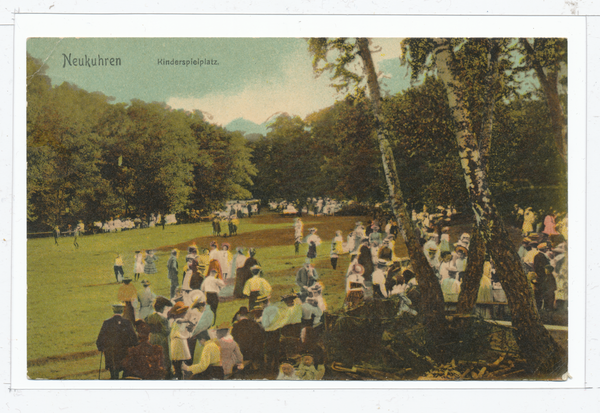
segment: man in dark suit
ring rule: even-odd
[[[105,358],[105,369],[110,370],[111,375],[111,379],[119,379],[120,372],[123,370],[122,365],[123,360],[127,356],[128,348],[138,345],[138,339],[132,324],[130,321],[122,317],[123,312],[125,307],[124,304],[115,304],[113,307],[114,316],[104,321],[96,342],[98,350],[104,352]]]

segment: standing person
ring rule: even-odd
[[[144,273],[144,257],[142,252],[138,250],[139,251],[135,251],[134,258],[134,279],[136,282],[139,278],[141,273]]]
[[[123,370],[122,363],[126,356],[128,348],[138,345],[137,337],[134,330],[133,325],[130,321],[122,317],[125,306],[120,303],[112,306],[114,316],[104,321],[96,341],[96,345],[98,350],[104,353],[105,357],[105,369],[110,370],[111,380],[119,379],[120,372]]]
[[[560,235],[558,231],[556,229],[555,214],[553,210],[551,209],[550,213],[545,217],[544,222],[544,227],[543,234],[545,234],[547,238],[549,238],[555,235]]]
[[[244,284],[243,294],[249,297],[249,304],[248,306],[249,310],[253,310],[256,307],[257,301],[262,301],[270,295],[272,288],[268,282],[261,276],[262,272],[261,267],[257,264],[250,269],[253,276]]]
[[[336,235],[332,241],[331,247],[330,258],[331,264],[334,271],[337,267],[337,262],[339,255],[344,253],[342,232],[339,230],[336,231]]]
[[[172,376],[170,354],[169,346],[170,340],[170,335],[169,322],[166,315],[173,306],[172,302],[164,297],[160,296],[156,298],[154,305],[154,312],[146,317],[145,321],[150,328],[150,334],[149,343],[153,345],[160,345],[163,351],[163,357],[165,369],[167,370],[167,374],[166,378],[170,379]]]
[[[372,276],[373,290],[373,294],[375,298],[388,298],[387,290],[385,286],[387,272],[388,266],[388,261],[383,259],[379,259],[377,263],[377,268],[373,271]]]
[[[145,259],[144,273],[149,275],[154,274],[158,272],[155,262],[159,259],[154,255],[154,251],[150,250],[147,250],[147,255]]]
[[[216,319],[219,300],[218,293],[225,285],[224,280],[216,278],[217,272],[216,270],[210,270],[208,276],[204,280],[202,284],[200,289],[206,296],[206,302],[211,308],[214,315],[215,320],[213,324],[216,323]]]
[[[139,309],[139,319],[145,320],[152,312],[154,300],[156,299],[156,294],[153,293],[150,288],[151,283],[147,280],[142,280],[142,284],[145,289],[138,295]]]
[[[251,268],[259,264],[255,257],[257,251],[253,248],[249,248],[248,252],[250,256],[246,259],[242,268],[238,269],[236,273],[236,280],[234,290],[234,298],[242,298],[244,295],[243,291],[246,283],[252,276]]]
[[[120,254],[117,254],[115,259],[114,266],[114,270],[116,281],[117,283],[121,283],[123,281],[124,275],[123,265],[123,261]]]
[[[221,247],[222,248],[217,257],[217,259],[219,262],[222,273],[222,279],[227,279],[229,275],[229,272],[231,268],[232,256],[230,250],[230,244],[225,242]]]
[[[60,235],[60,230],[58,225],[56,225],[52,231],[56,247],[57,246],[59,245],[58,240],[58,239]]]
[[[79,248],[78,239],[81,234],[82,231],[83,233],[83,224],[80,220],[79,222],[76,226],[73,232],[74,238],[74,240],[73,245],[77,248]]]
[[[170,356],[175,372],[175,379],[182,380],[183,378],[182,366],[183,362],[191,358],[187,340],[189,337],[189,333],[187,329],[188,321],[184,320],[188,307],[181,302],[177,302],[168,312],[168,317],[171,321],[170,340]]]
[[[243,249],[243,247],[237,247],[236,252],[232,259],[231,264],[231,268],[229,274],[229,278],[236,278],[238,270],[243,267],[245,262],[247,258],[244,254]]]
[[[532,209],[532,207],[528,207],[525,211],[523,220],[524,219],[522,228],[522,232],[523,236],[527,236],[534,231],[533,225],[535,221],[536,216]]]
[[[171,284],[170,291],[170,298],[172,299],[175,295],[176,290],[179,285],[178,274],[178,263],[177,258],[178,252],[176,249],[172,249],[167,265],[168,271],[168,278]]]
[[[363,238],[363,239],[360,245],[358,259],[358,264],[360,264],[364,270],[364,272],[362,275],[364,279],[366,288],[368,288],[371,284],[374,267],[373,259],[370,247],[368,238]]]
[[[117,297],[119,301],[124,303],[125,307],[123,314],[124,318],[129,320],[133,324],[136,319],[136,312],[135,308],[137,307],[137,291],[134,285],[130,284],[132,280],[131,278],[124,278],[123,283],[118,290]]]
[[[317,256],[317,247],[321,244],[321,240],[317,233],[317,228],[311,228],[307,237],[305,241],[308,245],[307,258],[311,259],[315,259]]]
[[[539,311],[543,308],[548,311],[554,309],[554,298],[557,285],[554,277],[552,273],[554,268],[550,264],[551,253],[547,243],[540,243],[537,247],[538,253],[535,255],[533,263],[533,270],[536,274],[535,295],[535,300]]]
[[[303,223],[300,217],[296,218],[295,217],[294,228],[294,238],[295,254],[297,255],[299,252],[299,247],[302,242],[303,234]]]

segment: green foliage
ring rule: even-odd
[[[56,225],[74,224],[80,219],[89,224],[93,221],[122,216],[141,216],[153,213],[175,213],[191,209],[206,213],[230,199],[251,197],[252,178],[257,172],[251,161],[251,152],[243,136],[208,124],[199,112],[191,113],[172,109],[161,103],[148,103],[135,99],[129,104],[110,104],[110,98],[96,92],[90,93],[68,83],[53,88],[42,63],[28,55],[27,77],[28,109],[27,124],[28,224],[31,231],[46,231]]]
[[[280,115],[269,126],[269,131],[265,138],[252,143],[254,161],[257,169],[255,196],[263,200],[276,199],[283,199],[303,205],[307,197],[313,197],[321,195],[320,188],[320,167],[323,161],[323,156],[317,150],[315,141],[307,130],[307,125],[301,118],[284,115]]]

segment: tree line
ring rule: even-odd
[[[132,100],[130,104],[111,103],[111,98],[97,92],[88,92],[66,82],[53,88],[50,78],[45,74],[46,68],[40,61],[27,55],[27,212],[29,232],[46,231],[55,226],[69,223],[103,221],[116,217],[176,213],[183,217],[205,214],[221,206],[226,199],[249,199],[256,169],[251,160],[251,150],[241,132],[231,132],[205,121],[201,112],[188,112],[172,109],[162,103]]]

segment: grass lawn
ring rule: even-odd
[[[28,374],[30,378],[61,379],[97,379],[100,354],[96,351],[95,342],[103,321],[112,315],[111,304],[116,301],[119,285],[115,281],[113,266],[116,253],[123,256],[125,275],[132,277],[134,250],[156,249],[158,274],[141,276],[151,281],[153,290],[157,295],[170,296],[166,265],[170,251],[174,246],[183,251],[179,258],[180,269],[184,267],[186,247],[193,242],[202,247],[207,247],[212,239],[212,225],[208,223],[201,223],[142,229],[122,232],[82,236],[79,240],[80,248],[76,249],[69,237],[59,239],[59,246],[55,246],[52,238],[34,239],[28,240],[27,273],[28,294],[27,303],[27,346]],[[216,239],[220,244],[226,240],[233,247],[257,247],[257,258],[263,267],[266,279],[273,285],[273,299],[289,293],[295,285],[295,273],[305,260],[306,246],[302,246],[299,256],[294,254],[292,218],[284,218],[274,214],[265,214],[241,220],[237,237]],[[368,221],[363,217],[304,217],[305,235],[310,227],[315,226],[324,243],[319,246],[316,267],[325,285],[324,296],[331,310],[341,307],[344,296],[344,278],[349,256],[339,258],[337,271],[333,271],[329,262],[330,243],[338,229],[343,231],[345,237],[353,228],[356,220]],[[217,324],[231,319],[240,306],[248,304],[245,298],[219,304]],[[407,255],[401,241],[396,247],[398,255]],[[109,373],[103,370],[100,378],[109,378]],[[142,287],[139,282],[134,282],[139,291]]]

